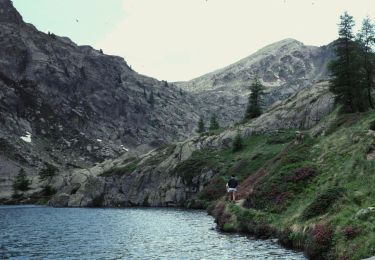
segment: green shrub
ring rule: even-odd
[[[307,220],[314,217],[318,216],[328,211],[329,208],[339,199],[343,196],[344,192],[343,188],[338,187],[334,187],[326,190],[317,196],[311,204],[307,206],[307,208],[303,211],[302,216],[303,219]]]
[[[13,189],[16,194],[17,191],[21,191],[23,192],[29,190],[30,188],[31,181],[27,178],[25,170],[22,168],[21,168],[13,183]]]
[[[340,115],[332,122],[331,123],[326,131],[326,135],[332,134],[333,133],[341,127],[345,126],[346,127],[352,126],[354,124],[358,121],[359,117],[359,115],[357,114],[342,114],[344,115]]]
[[[233,223],[225,223],[223,226],[222,230],[225,232],[234,232],[236,231],[235,226]]]
[[[201,192],[198,195],[199,198],[204,200],[211,201],[217,200],[226,194],[225,185],[227,181],[223,178],[221,177],[214,177],[207,186],[205,186]]]
[[[55,176],[58,171],[58,168],[51,164],[47,163],[45,163],[45,167],[39,172],[39,179],[42,181],[46,180]]]
[[[240,134],[241,133],[237,133],[234,139],[232,147],[232,151],[235,152],[239,151],[243,149],[243,140]]]
[[[207,151],[195,151],[190,158],[186,160],[179,163],[174,170],[175,174],[182,177],[183,181],[188,185],[193,185],[193,178],[199,175],[205,170],[212,170],[216,171],[218,167],[217,160],[214,156],[210,151],[206,150]]]
[[[105,177],[121,176],[126,175],[131,173],[137,168],[138,162],[139,161],[135,161],[129,163],[124,166],[117,167],[113,167],[106,171],[100,174],[100,176]]]
[[[49,185],[45,185],[42,190],[41,193],[42,196],[49,197],[55,194],[56,194],[56,189],[55,189],[51,186]]]
[[[273,166],[269,169],[264,169],[268,172],[265,177],[254,186],[254,193],[245,203],[245,207],[253,207],[257,209],[265,209],[273,213],[282,212],[287,207],[293,198],[304,190],[305,186],[317,173],[315,168],[309,160],[310,151],[315,142],[313,139],[307,138],[300,143],[290,145],[278,156],[278,160],[274,162]]]
[[[369,129],[375,131],[375,120],[373,121],[371,121],[369,125]]]

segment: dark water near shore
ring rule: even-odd
[[[305,259],[301,253],[285,250],[273,241],[253,240],[241,235],[230,235],[218,232],[215,228],[215,224],[212,218],[202,211],[192,211],[177,209],[163,209],[141,208],[116,209],[55,208],[32,206],[0,206],[0,259],[161,259]]]

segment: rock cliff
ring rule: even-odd
[[[198,112],[201,105],[193,96],[171,84],[138,74],[130,68],[123,58],[103,54],[101,50],[96,50],[89,46],[78,46],[66,37],[60,37],[52,33],[42,33],[30,24],[24,23],[21,16],[13,6],[10,0],[0,0],[0,163],[0,197],[9,196],[13,179],[21,167],[27,169],[29,177],[33,179],[33,188],[38,186],[37,174],[46,162],[54,165],[62,170],[91,166],[108,158],[114,158],[142,144],[148,144],[152,148],[164,143],[184,139],[192,134],[199,116]]]

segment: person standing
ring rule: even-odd
[[[233,201],[237,200],[236,199],[236,194],[238,183],[238,182],[233,174],[231,176],[228,181],[226,185],[227,189],[227,191],[230,195],[230,199]]]

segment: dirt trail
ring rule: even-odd
[[[267,174],[266,170],[264,168],[260,168],[255,174],[253,174],[247,178],[238,186],[237,199],[238,200],[246,199],[249,195],[253,193],[253,188],[255,184]]]

